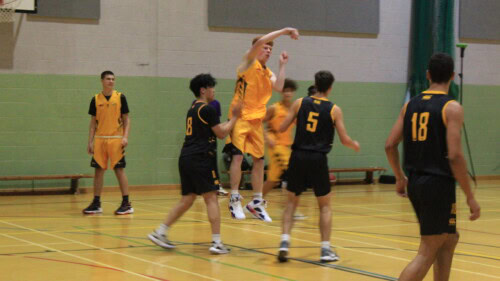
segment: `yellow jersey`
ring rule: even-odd
[[[239,101],[243,101],[243,106],[241,115],[241,119],[246,120],[251,120],[264,119],[266,112],[266,105],[272,95],[272,85],[271,78],[273,74],[271,70],[261,64],[258,60],[254,60],[251,66],[246,71],[237,73],[237,79],[233,99],[230,106],[229,117],[231,117],[231,110],[234,104],[238,103]]]
[[[95,136],[123,136],[123,121],[121,115],[121,92],[113,91],[109,100],[101,93],[97,94],[95,97],[96,112],[96,116],[97,126]]]
[[[276,145],[291,146],[293,142],[291,136],[294,123],[290,127],[284,132],[279,132],[279,128],[282,123],[288,114],[290,109],[285,106],[280,102],[273,104],[274,112],[273,116],[269,122],[268,136],[274,140]]]

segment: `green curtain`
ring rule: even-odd
[[[416,96],[429,87],[429,84],[426,78],[426,72],[429,60],[433,53],[442,52],[455,57],[454,30],[454,0],[413,0],[412,7],[411,34],[409,68],[409,75],[407,91],[410,98]],[[458,85],[453,82],[450,86],[449,94],[456,100],[458,96]]]

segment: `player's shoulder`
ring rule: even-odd
[[[205,103],[199,103],[198,111],[201,113],[206,114],[216,114],[216,111],[215,107],[209,104]]]
[[[450,100],[446,102],[444,110],[445,110],[447,115],[449,116],[449,114],[459,114],[463,113],[463,109],[462,105],[455,100],[454,99],[450,99]]]

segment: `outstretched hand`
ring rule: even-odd
[[[280,65],[285,65],[288,61],[289,56],[288,55],[286,51],[284,51],[280,54],[280,57],[279,61]]]
[[[289,33],[288,33],[292,39],[297,40],[298,40],[299,36],[299,31],[297,29],[293,28],[288,28]]]

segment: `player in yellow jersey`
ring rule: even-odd
[[[129,111],[127,100],[123,94],[114,90],[115,77],[112,71],[104,71],[101,75],[102,91],[92,99],[89,109],[89,113],[91,117],[89,128],[89,135],[87,151],[92,156],[91,166],[95,168],[94,185],[94,198],[91,204],[83,210],[83,214],[91,214],[102,213],[100,197],[102,191],[104,174],[110,161],[109,168],[113,169],[118,180],[123,198],[121,206],[115,212],[116,215],[130,214],[134,211],[129,201],[128,180],[124,171],[126,164],[124,155],[125,153],[124,149],[128,144],[128,138],[130,127],[130,119],[128,115]]]
[[[289,79],[285,79],[282,94],[282,99],[268,108],[266,114],[264,121],[267,125],[267,131],[264,135],[267,148],[267,154],[269,159],[266,182],[264,183],[263,192],[264,197],[271,189],[279,185],[280,181],[286,181],[285,174],[288,167],[288,163],[291,152],[292,137],[291,137],[293,126],[291,126],[284,132],[279,132],[279,127],[284,119],[288,114],[292,103],[292,99],[294,94],[297,89],[297,85],[295,81]]]
[[[253,200],[245,207],[254,217],[268,222],[272,221],[265,209],[266,203],[262,198],[264,167],[264,140],[262,122],[266,114],[266,105],[272,95],[272,90],[282,91],[285,78],[285,65],[288,61],[288,56],[286,52],[281,52],[279,63],[279,71],[277,77],[266,65],[271,54],[273,46],[273,40],[282,35],[288,35],[293,39],[298,39],[299,34],[296,28],[284,28],[254,39],[251,47],[247,52],[237,70],[237,79],[234,96],[230,108],[242,101],[243,105],[241,118],[237,121],[231,133],[228,148],[232,155],[232,160],[230,168],[230,174],[231,196],[229,206],[232,217],[238,219],[245,219],[241,203],[241,197],[238,191],[241,175],[241,164],[243,160],[243,153],[249,153],[252,157],[253,163],[251,180],[254,196]]]

